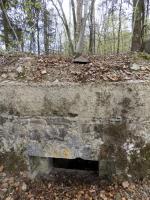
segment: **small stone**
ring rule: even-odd
[[[126,181],[122,182],[123,189],[124,188],[128,188],[129,186],[129,182],[127,181]]]
[[[42,69],[44,70],[41,70],[41,74],[43,75],[48,73],[47,72],[46,69]]]
[[[9,178],[8,179],[7,177],[3,179],[3,182],[6,182],[4,183],[8,182]]]
[[[15,200],[11,197],[8,197],[4,200]]]
[[[132,64],[131,64],[130,68],[133,70],[137,71],[140,70],[140,65],[139,65],[135,63],[134,63]]]
[[[0,76],[4,79],[8,78],[7,77],[7,74],[4,73]]]
[[[19,73],[23,73],[24,72],[24,68],[22,66],[18,66],[20,67],[17,67],[16,71]]]
[[[10,72],[8,75],[10,79],[16,79],[17,78],[17,74],[13,72]]]
[[[54,82],[53,80],[53,83],[58,83],[59,81],[57,78]]]
[[[72,61],[75,63],[81,64],[85,64],[89,63],[89,60],[86,58],[82,56],[80,56],[76,58]]]
[[[7,189],[8,187],[8,183],[4,183],[0,186],[4,189]]]
[[[107,200],[107,198],[105,194],[105,191],[101,190],[103,191],[100,191],[100,196],[103,200]]]
[[[141,70],[144,71],[146,70],[146,67],[142,66],[141,65]]]
[[[2,172],[4,173],[1,173],[1,177],[6,177],[6,173]]]
[[[95,189],[92,189],[88,191],[91,193],[95,193],[96,192]]]
[[[6,193],[7,192],[7,188],[3,188],[0,190],[2,193]]]
[[[34,59],[31,57],[22,57],[18,59],[20,60],[18,61],[25,62],[30,61]]]
[[[21,186],[22,191],[26,191],[27,190],[27,186],[23,181],[22,188]]]

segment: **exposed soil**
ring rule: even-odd
[[[92,82],[111,81],[115,82],[119,81],[136,80],[150,80],[150,55],[141,53],[129,54],[125,54],[105,56],[91,56],[87,57],[91,63],[85,64],[77,64],[73,63],[73,58],[71,57],[68,58],[63,56],[54,55],[42,56],[38,56],[23,54],[0,54],[0,81],[6,80],[31,81],[39,81],[62,82]]]

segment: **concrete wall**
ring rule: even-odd
[[[24,151],[27,155],[44,157],[67,158],[81,158],[89,160],[100,160],[100,174],[104,175],[109,174],[126,175],[134,177],[144,177],[150,175],[150,82],[130,82],[91,84],[66,84],[34,83],[30,84],[15,82],[0,82],[0,152],[5,152],[13,149],[17,152]]]

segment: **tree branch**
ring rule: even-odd
[[[3,0],[0,0],[1,4],[2,11],[4,14],[6,18],[8,24],[14,35],[16,39],[18,44],[19,44],[19,40],[14,28],[13,27],[10,22],[9,18],[6,12],[4,7]]]

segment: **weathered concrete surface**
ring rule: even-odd
[[[142,177],[150,175],[150,82],[128,82],[93,84],[62,84],[58,83],[54,84],[34,83],[31,84],[15,82],[2,82],[0,85],[0,151],[5,152],[15,148],[15,152],[24,151],[27,155],[44,157],[67,158],[69,159],[78,157],[89,160],[100,160],[100,175],[111,174],[115,173],[118,175],[122,174],[134,177]]]
[[[49,174],[53,169],[53,160],[52,158],[44,157],[34,156],[30,156],[28,160],[29,162],[29,164],[30,178],[34,178],[39,175],[39,176],[43,176],[47,175],[45,176],[49,175]]]

